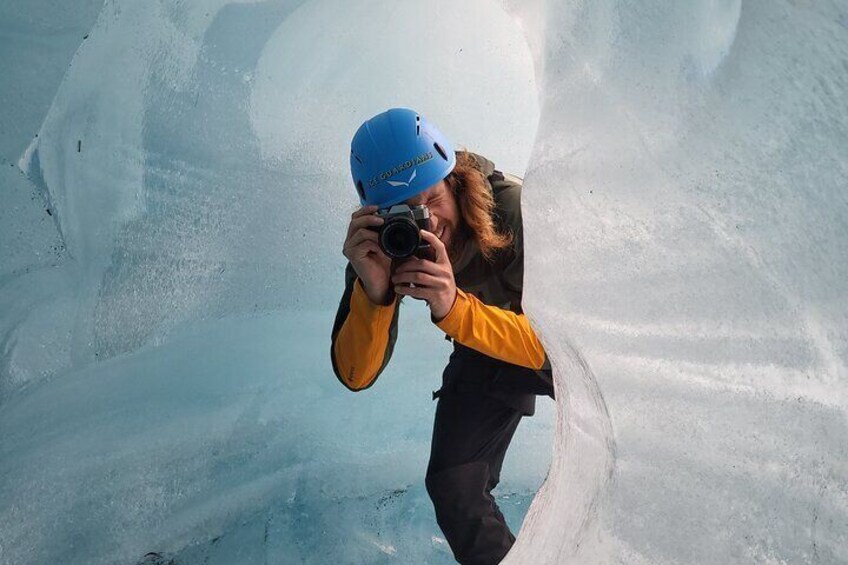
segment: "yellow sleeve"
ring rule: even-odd
[[[360,280],[356,278],[350,300],[350,310],[341,328],[333,340],[333,363],[338,377],[350,390],[361,390],[371,385],[387,363],[391,353],[390,332],[398,303],[398,294],[390,305],[374,305],[367,296]]]
[[[457,288],[457,295],[453,307],[447,315],[439,321],[434,321],[438,327],[457,342],[491,357],[517,365],[538,370],[548,365],[546,352],[525,315],[483,303],[475,296]]]

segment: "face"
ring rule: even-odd
[[[440,182],[430,187],[425,191],[405,201],[408,206],[424,205],[428,207],[430,215],[430,231],[437,235],[445,245],[451,262],[455,262],[461,249],[462,240],[460,227],[461,215],[456,199],[445,180],[441,180]]]

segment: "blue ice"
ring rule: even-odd
[[[420,110],[458,145],[487,156],[500,168],[524,178],[525,309],[553,361],[558,403],[540,397],[536,415],[523,421],[506,459],[496,498],[518,538],[507,563],[848,563],[848,195],[848,7],[843,1],[695,0],[688,2],[441,0],[91,1],[0,4],[0,346],[0,563],[134,563],[150,550],[191,563],[453,563],[423,485],[434,409],[431,397],[451,350],[422,304],[403,302],[396,353],[375,387],[354,395],[337,383],[329,361],[329,334],[344,284],[341,248],[350,213],[359,206],[347,169],[349,139],[362,121],[391,106]]]

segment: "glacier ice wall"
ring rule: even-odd
[[[848,511],[846,420],[848,177],[848,8],[841,2],[702,0],[694,2],[345,2],[331,1],[198,2],[84,2],[71,14],[45,1],[13,8],[1,33],[4,59],[3,159],[11,166],[2,172],[0,299],[0,562],[131,562],[149,550],[168,552],[184,562],[452,562],[422,487],[433,407],[429,399],[449,350],[417,304],[404,305],[398,348],[378,387],[355,397],[340,389],[327,362],[328,334],[341,286],[343,220],[355,206],[345,164],[350,132],[365,118],[394,104],[419,108],[455,140],[525,178],[525,308],[554,362],[559,401],[523,423],[508,455],[498,501],[519,536],[508,563],[607,563],[846,562]],[[22,85],[39,91],[30,101]]]
[[[729,562],[845,562],[848,508],[845,411],[848,350],[848,200],[845,190],[848,167],[848,32],[845,3],[731,2],[549,2],[543,8],[515,6],[545,39],[535,47],[542,114],[526,181],[526,246],[534,251],[525,274],[525,305],[556,362],[560,398],[554,459],[550,474],[530,509],[510,562],[724,563]]]

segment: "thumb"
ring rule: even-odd
[[[433,251],[435,257],[434,262],[439,263],[443,263],[447,262],[447,253],[443,242],[433,233],[427,230],[421,230],[422,236],[430,245]]]

